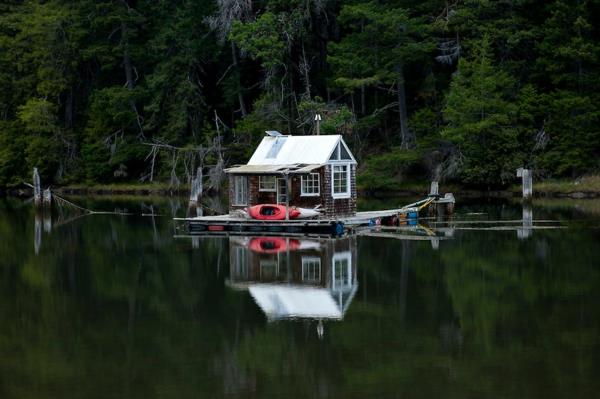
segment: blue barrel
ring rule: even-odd
[[[408,212],[408,218],[411,219],[417,219],[418,217],[418,212],[414,211],[410,211],[412,212]]]

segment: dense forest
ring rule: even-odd
[[[322,115],[321,134],[342,133],[360,161],[360,183],[366,188],[377,188],[414,180],[444,179],[484,188],[512,183],[517,166],[533,167],[538,177],[576,177],[600,170],[600,35],[594,21],[600,19],[600,0],[392,0],[370,1],[334,0],[5,0],[0,6],[0,186],[20,185],[37,165],[44,180],[53,184],[158,181],[179,185],[188,181],[197,164],[244,162],[266,130],[273,129],[292,134],[315,134],[315,114]]]

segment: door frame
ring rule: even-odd
[[[278,177],[276,181],[276,200],[277,204],[284,205],[286,204],[286,196],[289,200],[289,194],[286,179],[284,178],[280,178]],[[280,193],[282,188],[286,191],[285,192],[284,194]],[[281,199],[282,195],[284,197],[283,202]]]

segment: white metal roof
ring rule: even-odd
[[[325,288],[289,286],[265,284],[256,284],[249,287],[249,292],[253,298],[270,320],[289,318],[303,318],[334,319],[338,320],[342,319],[343,311],[334,300],[329,291]]]
[[[278,165],[301,164],[326,164],[339,143],[344,146],[352,159],[348,162],[357,163],[350,152],[341,135],[313,135],[311,136],[279,136],[275,137],[269,136],[264,137],[249,161],[247,165]]]

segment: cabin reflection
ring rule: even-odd
[[[297,318],[342,320],[358,288],[357,275],[357,254],[356,237],[316,239],[312,238],[278,237],[230,237],[230,277],[228,285],[236,289],[247,289],[257,304],[270,320],[293,319]]]

